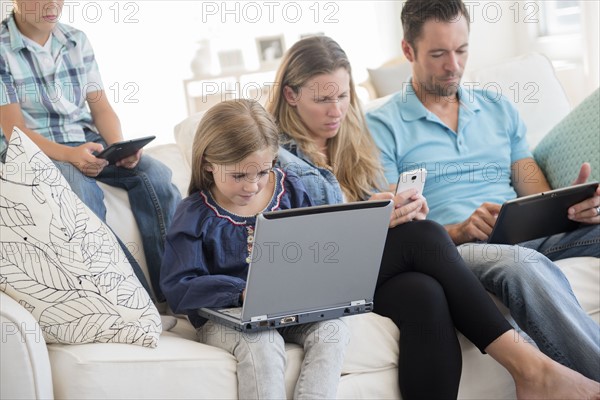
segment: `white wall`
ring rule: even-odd
[[[469,58],[467,69],[476,69],[488,66],[493,65],[499,61],[514,57],[519,54],[517,46],[518,39],[515,27],[515,18],[514,2],[510,1],[465,1],[465,4],[468,8],[470,14],[471,26],[471,31],[469,41]]]

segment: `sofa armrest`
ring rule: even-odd
[[[28,311],[4,292],[0,292],[0,321],[1,325],[0,360],[0,399],[53,399],[53,390],[51,370],[47,348],[37,321],[33,317]]]

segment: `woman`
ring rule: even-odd
[[[433,222],[424,220],[428,210],[425,199],[413,191],[396,195],[379,192],[385,185],[378,159],[378,153],[368,131],[355,91],[347,56],[334,40],[320,36],[301,40],[289,49],[281,62],[274,87],[278,89],[266,107],[274,116],[281,130],[284,150],[279,151],[279,162],[302,178],[315,204],[372,199],[393,199],[399,205],[392,215],[375,295],[375,311],[392,319],[402,331],[400,339],[399,382],[403,398],[456,398],[462,365],[461,352],[455,329],[459,330],[483,352],[487,352],[512,374],[519,398],[592,398],[598,391],[598,384],[555,362],[524,341],[515,339],[518,335],[499,312],[479,282],[467,268],[444,228]]]

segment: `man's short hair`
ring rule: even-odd
[[[435,19],[436,22],[455,22],[462,16],[465,18],[469,27],[469,13],[464,3],[460,0],[407,0],[402,8],[401,18],[404,34],[404,38],[413,48],[416,52],[415,42],[421,34],[423,25],[430,19]]]

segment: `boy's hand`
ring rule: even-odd
[[[138,164],[142,154],[143,150],[144,149],[140,149],[137,153],[131,156],[125,158],[116,162],[115,166],[131,169],[135,168]]]
[[[68,161],[81,171],[85,176],[95,177],[108,165],[108,161],[94,156],[93,152],[99,152],[103,150],[103,146],[98,143],[88,142],[76,147],[69,148]]]

